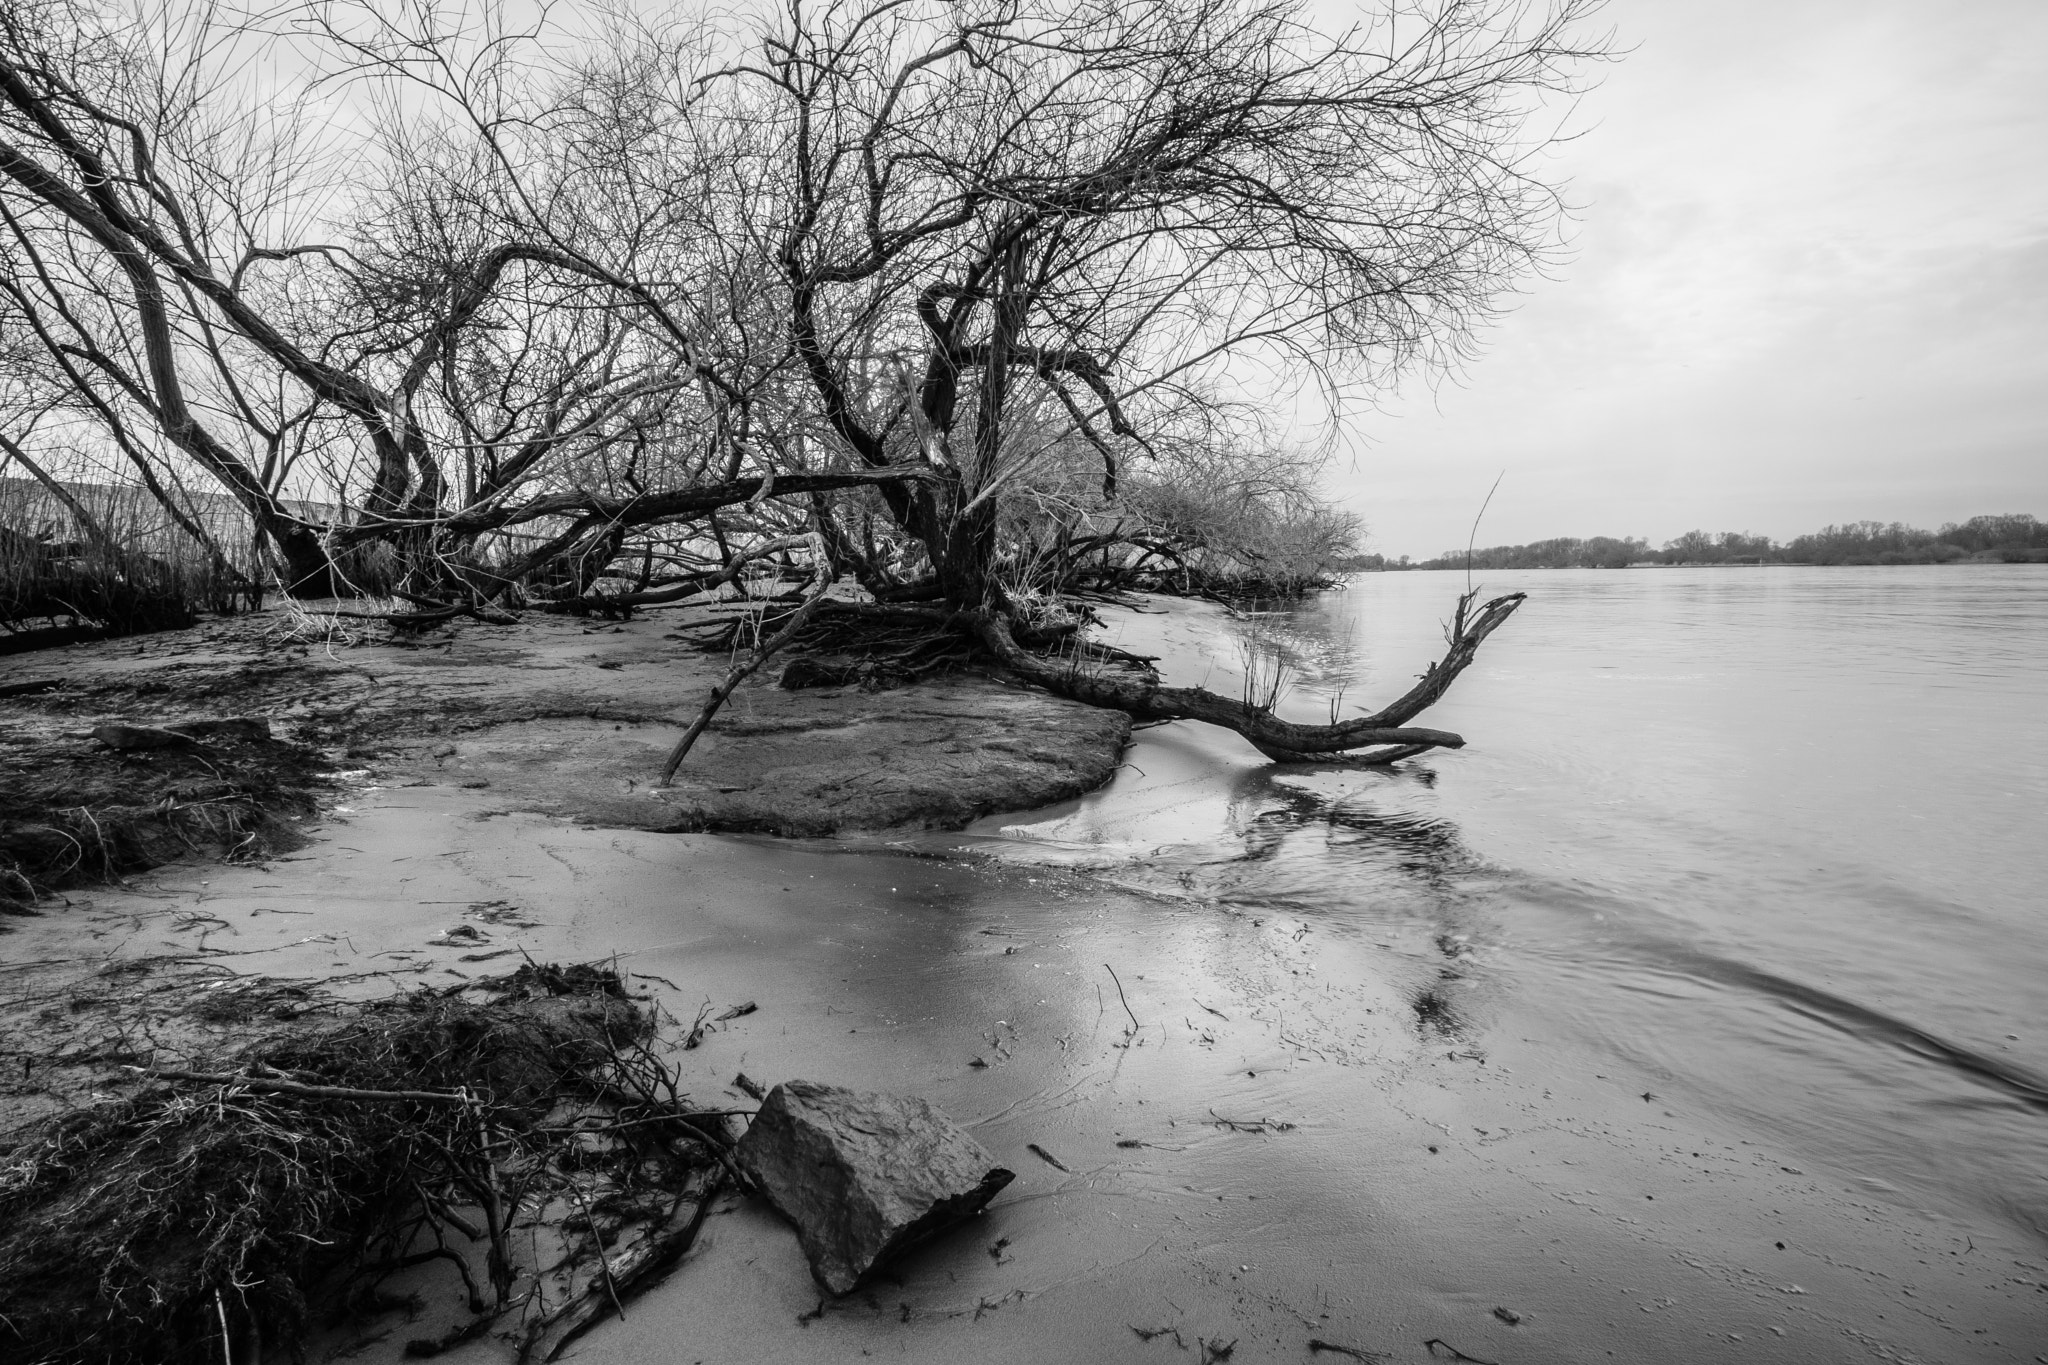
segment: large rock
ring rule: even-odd
[[[790,1081],[772,1089],[737,1148],[737,1161],[771,1204],[794,1225],[815,1276],[833,1294],[847,1293],[869,1269],[982,1208],[1015,1177],[938,1110],[922,1099],[855,1091],[808,1081]]]

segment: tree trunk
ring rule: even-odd
[[[298,523],[280,523],[257,514],[257,523],[276,548],[280,562],[283,592],[291,598],[323,598],[343,595],[337,589],[335,567],[320,536]]]

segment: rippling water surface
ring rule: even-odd
[[[1426,936],[1463,965],[1443,998],[1481,1034],[1518,1028],[1564,1038],[1843,1172],[1892,1202],[2010,1220],[2023,1235],[2048,1236],[2048,589],[2048,570],[2030,566],[1549,572],[1486,575],[1484,592],[1528,591],[1528,602],[1425,723],[1463,732],[1470,747],[1382,772],[1268,766],[1232,735],[1180,724],[1146,732],[1113,787],[1081,802],[987,827],[1037,857],[1068,858],[1208,898],[1282,908],[1337,933]],[[1174,677],[1230,692],[1285,666],[1284,715],[1309,721],[1385,702],[1437,651],[1461,575],[1371,574],[1294,610],[1236,615],[1199,605],[1112,621],[1125,645],[1163,655]]]

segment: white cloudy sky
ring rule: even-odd
[[[1530,289],[1459,381],[1409,384],[1377,413],[1349,422],[1333,485],[1372,527],[1372,548],[1424,557],[1461,544],[1495,474],[1507,473],[1480,534],[1481,544],[1604,534],[1668,539],[1693,526],[1789,536],[1831,521],[1872,518],[1928,525],[1990,511],[2048,511],[2048,2],[2029,0],[1613,0],[1604,16],[1633,51],[1607,71],[1578,111],[1585,134],[1555,157],[1582,209],[1570,261]]]

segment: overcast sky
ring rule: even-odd
[[[1494,475],[1507,472],[1479,535],[1483,545],[1567,535],[1641,535],[1659,543],[1695,526],[1789,536],[1830,522],[1868,518],[1932,525],[1984,512],[2048,512],[2048,10],[2043,0],[1614,0],[1604,15],[1633,52],[1607,70],[1578,113],[1585,135],[1556,155],[1581,208],[1571,259],[1529,290],[1461,379],[1433,386],[1416,381],[1348,428],[1332,483],[1371,526],[1370,549],[1422,558],[1462,544]]]

